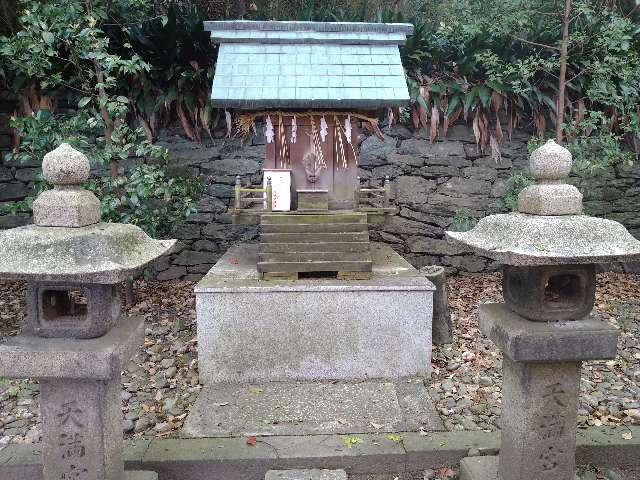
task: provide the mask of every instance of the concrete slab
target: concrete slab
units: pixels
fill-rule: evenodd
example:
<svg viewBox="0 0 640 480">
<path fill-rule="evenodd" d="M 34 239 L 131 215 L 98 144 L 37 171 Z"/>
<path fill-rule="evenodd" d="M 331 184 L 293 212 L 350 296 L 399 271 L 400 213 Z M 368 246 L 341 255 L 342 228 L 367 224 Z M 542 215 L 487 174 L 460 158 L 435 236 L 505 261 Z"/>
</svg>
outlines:
<svg viewBox="0 0 640 480">
<path fill-rule="evenodd" d="M 339 469 L 335 470 L 323 469 L 312 469 L 308 470 L 298 469 L 293 469 L 291 470 L 271 470 L 266 473 L 265 480 L 347 480 L 347 475 L 345 470 Z"/>
<path fill-rule="evenodd" d="M 490 338 L 503 353 L 516 362 L 571 362 L 584 360 L 616 358 L 618 330 L 606 322 L 590 317 L 575 321 L 541 322 L 528 320 L 513 312 L 505 304 L 484 304 L 479 306 L 479 322 L 481 331 Z"/>
<path fill-rule="evenodd" d="M 389 247 L 375 246 L 374 251 L 374 276 L 367 280 L 312 279 L 265 281 L 258 279 L 255 270 L 258 246 L 246 244 L 230 250 L 195 287 L 198 324 L 198 348 L 200 381 L 204 384 L 305 380 L 364 380 L 372 378 L 389 379 L 416 376 L 427 376 L 430 372 L 432 300 L 434 285 Z"/>
<path fill-rule="evenodd" d="M 125 471 L 125 480 L 158 480 L 158 475 L 156 472 L 144 471 Z"/>
<path fill-rule="evenodd" d="M 258 244 L 243 244 L 230 248 L 211 269 L 207 275 L 234 279 L 253 279 L 258 280 L 260 277 L 256 267 L 258 260 Z M 370 246 L 373 263 L 373 273 L 378 275 L 389 276 L 407 275 L 411 276 L 416 274 L 415 268 L 388 245 L 379 243 L 371 242 Z"/>
<path fill-rule="evenodd" d="M 205 437 L 255 435 L 260 436 L 350 433 L 414 431 L 436 431 L 445 429 L 421 379 L 411 378 L 396 381 L 336 382 L 274 382 L 255 384 L 221 384 L 204 387 L 185 424 L 183 434 L 194 437 Z"/>
<path fill-rule="evenodd" d="M 126 468 L 133 470 L 152 470 L 158 472 L 161 479 L 182 480 L 210 480 L 215 477 L 230 480 L 262 480 L 267 470 L 306 468 L 331 469 L 345 469 L 351 476 L 377 474 L 397 474 L 401 472 L 414 472 L 454 465 L 464 458 L 470 448 L 477 448 L 482 454 L 493 454 L 500 443 L 499 432 L 479 432 L 434 432 L 426 434 L 398 432 L 401 441 L 391 440 L 383 433 L 360 434 L 351 436 L 325 435 L 258 437 L 256 446 L 248 445 L 245 437 L 193 439 L 171 439 L 155 438 L 143 441 L 125 442 Z M 640 465 L 640 426 L 624 426 L 614 427 L 591 427 L 578 431 L 577 464 L 607 465 L 613 467 Z M 0 479 L 5 480 L 42 480 L 41 456 L 39 445 L 11 444 L 0 450 Z M 348 438 L 358 438 L 362 443 L 346 443 Z M 631 440 L 621 436 L 632 433 Z M 471 457 L 476 459 L 488 457 Z"/>
<path fill-rule="evenodd" d="M 460 480 L 499 480 L 498 471 L 498 456 L 479 456 L 477 457 L 467 457 L 461 460 L 460 465 Z"/>
</svg>

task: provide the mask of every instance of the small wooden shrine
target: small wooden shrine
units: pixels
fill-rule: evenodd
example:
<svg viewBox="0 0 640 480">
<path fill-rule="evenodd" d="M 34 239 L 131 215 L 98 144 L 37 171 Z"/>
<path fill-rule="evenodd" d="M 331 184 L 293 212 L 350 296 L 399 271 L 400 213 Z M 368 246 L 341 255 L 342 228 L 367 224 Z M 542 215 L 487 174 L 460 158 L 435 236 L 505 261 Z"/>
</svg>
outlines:
<svg viewBox="0 0 640 480">
<path fill-rule="evenodd" d="M 335 272 L 342 278 L 366 277 L 372 268 L 369 244 L 368 224 L 382 222 L 396 210 L 390 204 L 390 183 L 388 178 L 380 185 L 362 186 L 357 174 L 358 138 L 361 127 L 380 135 L 377 119 L 381 109 L 406 105 L 410 100 L 398 47 L 414 29 L 411 24 L 292 22 L 214 21 L 204 23 L 213 40 L 220 45 L 211 98 L 215 107 L 228 109 L 226 115 L 230 132 L 233 124 L 241 134 L 265 135 L 266 147 L 263 186 L 243 185 L 243 179 L 237 176 L 233 212 L 234 222 L 240 224 L 260 224 L 262 229 L 258 270 L 266 277 L 294 276 L 303 272 Z"/>
</svg>

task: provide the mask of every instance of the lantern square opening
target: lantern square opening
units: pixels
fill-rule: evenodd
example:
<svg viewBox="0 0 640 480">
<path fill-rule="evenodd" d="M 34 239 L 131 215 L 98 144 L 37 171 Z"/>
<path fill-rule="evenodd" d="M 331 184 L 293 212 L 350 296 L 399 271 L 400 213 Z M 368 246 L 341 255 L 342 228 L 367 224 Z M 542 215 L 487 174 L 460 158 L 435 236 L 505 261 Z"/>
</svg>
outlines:
<svg viewBox="0 0 640 480">
<path fill-rule="evenodd" d="M 505 265 L 503 272 L 503 293 L 507 306 L 513 311 L 531 320 L 541 321 L 560 320 L 576 320 L 586 316 L 592 311 L 595 295 L 595 267 L 591 264 L 583 265 L 515 266 Z"/>
<path fill-rule="evenodd" d="M 31 282 L 28 287 L 27 298 L 28 315 L 27 320 L 27 328 L 33 333 L 42 337 L 65 338 L 95 338 L 103 335 L 117 324 L 121 311 L 121 299 L 117 285 Z"/>
</svg>

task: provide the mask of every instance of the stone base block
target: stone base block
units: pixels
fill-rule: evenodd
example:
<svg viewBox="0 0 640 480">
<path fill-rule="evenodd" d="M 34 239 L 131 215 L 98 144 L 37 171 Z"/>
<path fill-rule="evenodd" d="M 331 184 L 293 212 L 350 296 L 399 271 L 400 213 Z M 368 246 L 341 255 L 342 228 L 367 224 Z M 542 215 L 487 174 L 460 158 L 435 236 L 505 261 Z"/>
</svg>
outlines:
<svg viewBox="0 0 640 480">
<path fill-rule="evenodd" d="M 158 480 L 158 475 L 156 472 L 146 471 L 126 471 L 124 479 L 127 480 Z"/>
<path fill-rule="evenodd" d="M 406 431 L 438 431 L 444 428 L 422 379 L 416 378 L 407 378 L 394 381 L 322 382 L 272 382 L 252 384 L 220 384 L 203 387 L 188 417 L 182 432 L 189 436 L 203 438 L 233 436 L 244 437 L 253 435 L 262 436 L 304 435 L 399 432 Z"/>
<path fill-rule="evenodd" d="M 329 206 L 329 195 L 327 190 L 297 190 L 297 204 L 298 210 L 305 211 L 309 211 L 328 210 Z"/>
<path fill-rule="evenodd" d="M 347 475 L 345 470 L 339 469 L 335 470 L 321 469 L 312 469 L 308 470 L 298 469 L 293 470 L 268 470 L 265 476 L 265 480 L 347 480 Z"/>
<path fill-rule="evenodd" d="M 516 362 L 571 362 L 596 359 L 612 359 L 616 356 L 618 332 L 616 328 L 603 321 L 597 320 L 591 317 L 582 320 L 551 322 L 530 321 L 513 312 L 505 304 L 485 304 L 479 306 L 479 321 L 482 332 L 489 337 L 504 354 Z"/>
<path fill-rule="evenodd" d="M 123 317 L 114 328 L 102 337 L 87 339 L 44 338 L 28 334 L 21 334 L 10 338 L 5 342 L 0 344 L 0 377 L 13 378 L 83 379 L 94 380 L 107 380 L 120 377 L 123 362 L 129 359 L 144 341 L 144 317 Z"/>
<path fill-rule="evenodd" d="M 244 245 L 233 249 L 210 271 L 196 287 L 200 381 L 204 383 L 383 378 L 425 376 L 430 373 L 432 305 L 433 285 L 389 247 L 372 248 L 373 274 L 370 280 L 303 279 L 296 281 L 261 281 L 256 270 L 257 246 Z"/>
<path fill-rule="evenodd" d="M 548 480 L 574 480 L 576 443 L 577 415 L 577 402 L 579 390 L 581 362 L 549 363 L 515 362 L 505 355 L 503 359 L 503 411 L 501 421 L 501 442 L 499 468 L 501 480 L 521 480 L 525 479 Z"/>
<path fill-rule="evenodd" d="M 123 442 L 121 429 L 122 415 L 120 402 L 121 388 L 121 381 L 119 373 L 116 378 L 106 381 L 72 380 L 40 380 L 41 398 L 41 410 L 43 437 L 42 455 L 43 459 L 43 475 L 46 480 L 63 479 L 104 480 L 120 480 L 124 474 L 124 465 L 122 459 Z"/>
<path fill-rule="evenodd" d="M 479 456 L 477 457 L 467 457 L 461 460 L 460 465 L 460 480 L 499 480 L 498 471 L 498 456 Z"/>
</svg>

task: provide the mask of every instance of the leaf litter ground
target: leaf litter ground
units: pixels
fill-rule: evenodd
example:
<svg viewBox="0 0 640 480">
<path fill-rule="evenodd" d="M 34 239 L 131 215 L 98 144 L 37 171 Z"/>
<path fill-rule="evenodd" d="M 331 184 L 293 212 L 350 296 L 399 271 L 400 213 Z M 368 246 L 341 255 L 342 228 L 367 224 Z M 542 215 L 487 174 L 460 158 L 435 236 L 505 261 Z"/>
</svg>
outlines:
<svg viewBox="0 0 640 480">
<path fill-rule="evenodd" d="M 128 308 L 130 314 L 144 316 L 146 323 L 145 342 L 123 374 L 122 406 L 124 419 L 123 430 L 126 437 L 155 436 L 173 436 L 180 429 L 201 388 L 198 382 L 194 284 L 190 282 L 141 282 L 136 282 L 137 302 Z M 496 430 L 501 410 L 501 355 L 491 342 L 479 333 L 476 313 L 478 303 L 501 301 L 500 274 L 483 274 L 472 276 L 453 276 L 448 280 L 449 298 L 454 327 L 454 341 L 451 345 L 434 346 L 433 371 L 429 391 L 448 430 Z M 579 426 L 630 425 L 640 423 L 640 276 L 616 273 L 598 274 L 598 287 L 594 314 L 621 329 L 618 354 L 616 360 L 587 362 L 583 368 L 579 414 Z M 32 443 L 40 440 L 38 392 L 38 383 L 30 380 L 0 380 L 0 443 Z M 24 286 L 19 283 L 4 283 L 0 292 L 0 334 L 5 336 L 17 334 L 24 317 Z"/>
</svg>

